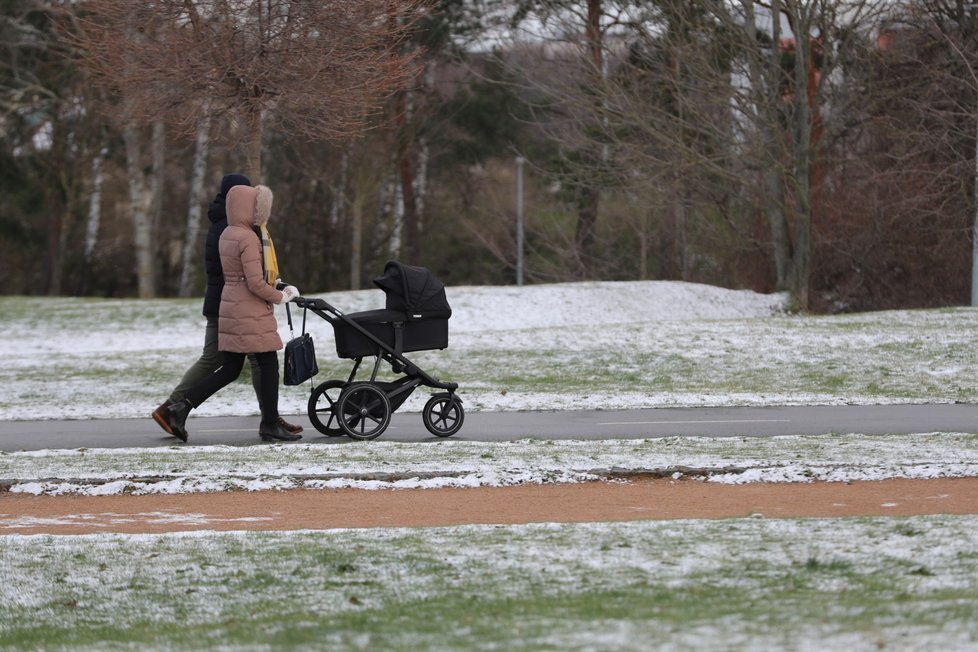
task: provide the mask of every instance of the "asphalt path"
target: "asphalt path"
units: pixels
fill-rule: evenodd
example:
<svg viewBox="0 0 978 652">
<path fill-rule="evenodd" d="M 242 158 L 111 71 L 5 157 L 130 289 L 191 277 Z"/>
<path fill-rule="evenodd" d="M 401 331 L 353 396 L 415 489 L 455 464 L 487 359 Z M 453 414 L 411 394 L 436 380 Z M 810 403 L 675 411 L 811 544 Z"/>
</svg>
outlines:
<svg viewBox="0 0 978 652">
<path fill-rule="evenodd" d="M 678 408 L 619 410 L 497 412 L 473 412 L 466 414 L 463 428 L 452 439 L 475 441 L 509 441 L 527 438 L 591 440 L 652 438 L 681 435 L 723 437 L 842 433 L 857 433 L 875 435 L 938 432 L 978 433 L 978 405 L 962 404 L 922 405 Z M 179 441 L 167 435 L 149 417 L 137 419 L 13 421 L 0 422 L 0 452 L 69 448 L 146 447 L 180 445 Z M 257 432 L 258 417 L 192 417 L 187 421 L 191 445 L 261 445 Z M 439 440 L 426 431 L 419 413 L 395 413 L 388 429 L 375 441 L 421 442 Z M 302 441 L 326 444 L 358 444 L 345 437 L 325 437 L 313 429 L 305 415 L 286 417 L 306 427 Z"/>
</svg>

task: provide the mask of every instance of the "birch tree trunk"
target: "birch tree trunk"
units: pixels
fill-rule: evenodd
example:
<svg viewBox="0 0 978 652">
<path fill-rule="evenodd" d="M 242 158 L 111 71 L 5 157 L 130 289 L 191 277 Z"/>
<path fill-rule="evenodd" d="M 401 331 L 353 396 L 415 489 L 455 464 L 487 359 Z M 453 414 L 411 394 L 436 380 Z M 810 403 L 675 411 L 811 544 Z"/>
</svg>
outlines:
<svg viewBox="0 0 978 652">
<path fill-rule="evenodd" d="M 364 206 L 367 194 L 361 184 L 357 183 L 353 191 L 354 195 L 350 210 L 352 239 L 351 243 L 350 266 L 350 290 L 361 290 L 362 280 L 362 231 Z"/>
<path fill-rule="evenodd" d="M 198 123 L 195 145 L 185 237 L 182 255 L 182 265 L 179 288 L 179 296 L 184 297 L 192 296 L 196 270 L 199 269 L 199 255 L 198 238 L 202 221 L 201 206 L 204 201 L 203 188 L 207 162 L 209 144 L 210 118 L 205 107 L 204 113 Z"/>
<path fill-rule="evenodd" d="M 93 252 L 97 243 L 101 214 L 101 198 L 104 179 L 104 162 L 108 154 L 108 148 L 102 148 L 92 159 L 92 187 L 89 204 L 83 253 L 86 265 L 90 264 Z"/>
<path fill-rule="evenodd" d="M 400 183 L 400 218 L 399 222 L 403 230 L 403 241 L 398 243 L 409 263 L 417 265 L 420 254 L 417 205 L 415 191 L 415 179 L 411 157 L 413 142 L 412 129 L 410 123 L 412 98 L 410 91 L 401 91 L 397 98 L 397 167 Z"/>
<path fill-rule="evenodd" d="M 424 230 L 424 214 L 425 200 L 427 192 L 427 181 L 428 163 L 430 155 L 430 151 L 427 139 L 422 137 L 419 141 L 418 168 L 416 179 L 416 193 L 417 231 L 419 239 Z M 419 241 L 419 255 L 423 254 L 420 239 Z"/>
<path fill-rule="evenodd" d="M 390 184 L 390 188 L 389 195 L 392 199 L 392 225 L 389 244 L 389 255 L 392 260 L 397 260 L 401 258 L 403 251 L 403 239 L 405 208 L 405 204 L 402 193 L 403 185 L 397 183 L 392 180 Z"/>
<path fill-rule="evenodd" d="M 151 241 L 154 245 L 160 241 L 159 234 L 162 216 L 165 167 L 165 140 L 166 130 L 164 124 L 160 121 L 155 121 L 152 127 L 151 152 L 151 166 L 149 182 L 149 209 L 148 213 L 151 227 Z"/>
<path fill-rule="evenodd" d="M 333 189 L 333 199 L 330 211 L 330 226 L 335 229 L 342 222 L 345 213 L 347 197 L 347 188 L 349 168 L 349 146 L 342 153 L 340 162 L 339 177 L 336 184 Z"/>
<path fill-rule="evenodd" d="M 131 217 L 133 225 L 133 243 L 138 292 L 140 298 L 155 298 L 155 278 L 154 249 L 152 241 L 152 226 L 149 213 L 149 196 L 146 191 L 141 161 L 142 151 L 138 128 L 132 125 L 127 125 L 122 132 L 125 146 Z"/>
</svg>

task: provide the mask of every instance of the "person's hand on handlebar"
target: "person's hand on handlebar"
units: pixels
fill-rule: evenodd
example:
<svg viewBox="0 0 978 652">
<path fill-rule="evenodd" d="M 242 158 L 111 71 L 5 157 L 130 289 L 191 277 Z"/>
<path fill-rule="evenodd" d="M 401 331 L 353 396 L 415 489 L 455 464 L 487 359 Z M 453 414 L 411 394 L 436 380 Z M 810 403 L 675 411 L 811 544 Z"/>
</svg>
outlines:
<svg viewBox="0 0 978 652">
<path fill-rule="evenodd" d="M 295 286 L 290 285 L 286 285 L 281 291 L 283 296 L 281 303 L 286 303 L 291 301 L 298 297 L 300 294 L 298 290 Z"/>
</svg>

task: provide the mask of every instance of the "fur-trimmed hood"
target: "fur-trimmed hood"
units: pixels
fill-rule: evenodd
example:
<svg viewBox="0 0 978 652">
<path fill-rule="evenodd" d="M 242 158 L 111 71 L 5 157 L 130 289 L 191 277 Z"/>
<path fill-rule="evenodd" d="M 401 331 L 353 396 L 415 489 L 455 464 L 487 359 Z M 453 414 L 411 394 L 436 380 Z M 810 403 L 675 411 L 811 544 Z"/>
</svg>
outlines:
<svg viewBox="0 0 978 652">
<path fill-rule="evenodd" d="M 229 226 L 241 226 L 249 229 L 254 226 L 261 226 L 267 222 L 270 216 L 273 200 L 273 193 L 267 186 L 261 185 L 251 187 L 238 185 L 231 188 L 228 192 L 226 199 L 226 208 Z"/>
</svg>

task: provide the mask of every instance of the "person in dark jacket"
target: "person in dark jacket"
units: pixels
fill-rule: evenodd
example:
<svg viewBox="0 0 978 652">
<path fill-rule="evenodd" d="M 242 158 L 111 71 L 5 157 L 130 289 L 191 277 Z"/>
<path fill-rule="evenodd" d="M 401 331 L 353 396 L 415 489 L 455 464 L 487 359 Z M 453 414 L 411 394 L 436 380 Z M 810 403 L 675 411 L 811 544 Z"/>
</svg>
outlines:
<svg viewBox="0 0 978 652">
<path fill-rule="evenodd" d="M 207 282 L 203 306 L 203 314 L 206 318 L 205 339 L 202 353 L 198 360 L 187 369 L 181 380 L 168 397 L 151 415 L 155 422 L 169 434 L 173 435 L 169 417 L 169 408 L 184 398 L 188 390 L 221 366 L 223 358 L 218 349 L 218 335 L 219 311 L 224 283 L 224 276 L 219 251 L 219 240 L 227 226 L 226 197 L 231 188 L 238 185 L 251 186 L 250 180 L 244 175 L 233 173 L 222 177 L 220 191 L 209 206 L 208 217 L 211 223 L 207 234 L 204 259 Z M 253 385 L 261 407 L 262 396 L 260 366 L 253 355 L 248 355 Z M 279 416 L 278 423 L 289 432 L 298 433 L 304 430 L 301 426 L 289 423 Z"/>
</svg>

